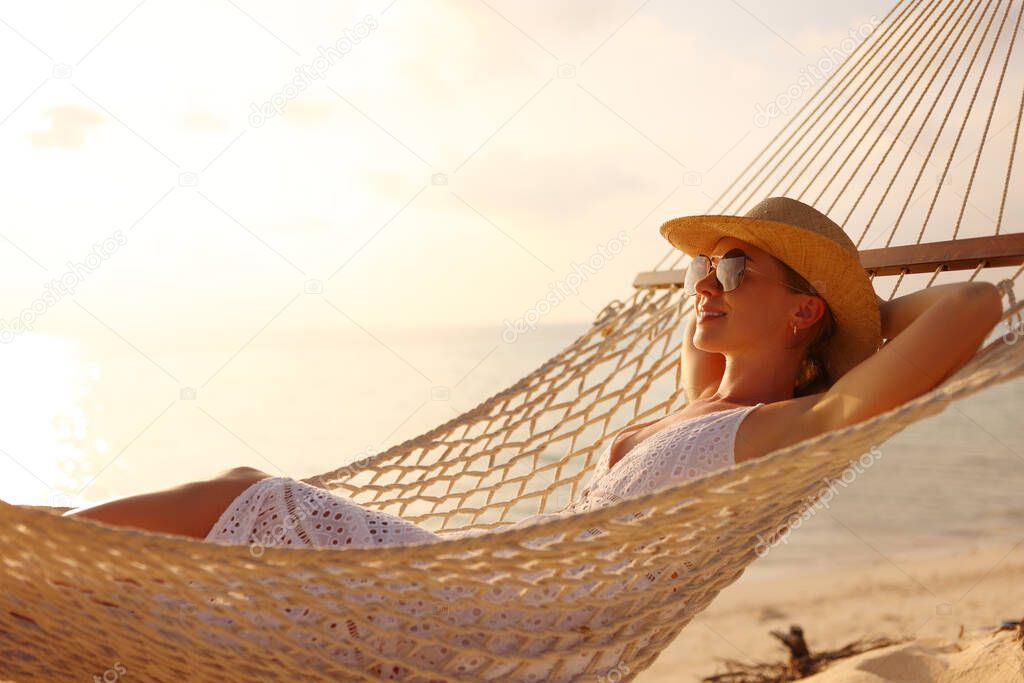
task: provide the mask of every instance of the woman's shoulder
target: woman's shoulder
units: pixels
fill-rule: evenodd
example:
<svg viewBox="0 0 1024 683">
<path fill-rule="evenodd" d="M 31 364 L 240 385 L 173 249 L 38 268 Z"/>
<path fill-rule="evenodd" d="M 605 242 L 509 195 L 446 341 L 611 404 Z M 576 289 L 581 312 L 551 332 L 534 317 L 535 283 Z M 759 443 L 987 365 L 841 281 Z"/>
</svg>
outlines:
<svg viewBox="0 0 1024 683">
<path fill-rule="evenodd" d="M 821 409 L 826 391 L 813 394 L 764 404 L 747 412 L 737 429 L 734 448 L 734 459 L 738 463 L 758 458 L 780 449 L 814 437 L 830 429 L 827 413 Z"/>
</svg>

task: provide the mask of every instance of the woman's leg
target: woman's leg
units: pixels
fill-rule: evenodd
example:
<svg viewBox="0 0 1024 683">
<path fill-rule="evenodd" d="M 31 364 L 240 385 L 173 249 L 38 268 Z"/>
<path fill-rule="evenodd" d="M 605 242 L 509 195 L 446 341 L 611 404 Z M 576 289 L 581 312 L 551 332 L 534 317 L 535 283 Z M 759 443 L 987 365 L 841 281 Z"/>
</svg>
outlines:
<svg viewBox="0 0 1024 683">
<path fill-rule="evenodd" d="M 239 494 L 256 481 L 274 476 L 253 468 L 239 467 L 224 472 L 209 479 L 192 482 L 150 493 L 133 495 L 66 511 L 63 515 L 81 517 L 114 525 L 135 527 L 146 530 L 182 535 L 204 539 L 222 513 Z"/>
</svg>

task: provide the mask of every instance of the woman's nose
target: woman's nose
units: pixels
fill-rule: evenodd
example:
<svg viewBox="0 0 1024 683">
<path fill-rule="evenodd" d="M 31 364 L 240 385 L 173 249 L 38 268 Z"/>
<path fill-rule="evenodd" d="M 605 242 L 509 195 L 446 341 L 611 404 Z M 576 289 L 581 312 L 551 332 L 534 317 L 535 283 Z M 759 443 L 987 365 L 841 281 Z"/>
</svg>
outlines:
<svg viewBox="0 0 1024 683">
<path fill-rule="evenodd" d="M 714 293 L 715 289 L 720 289 L 720 284 L 717 279 L 717 275 L 715 269 L 711 268 L 708 273 L 696 283 L 695 290 L 699 293 Z"/>
</svg>

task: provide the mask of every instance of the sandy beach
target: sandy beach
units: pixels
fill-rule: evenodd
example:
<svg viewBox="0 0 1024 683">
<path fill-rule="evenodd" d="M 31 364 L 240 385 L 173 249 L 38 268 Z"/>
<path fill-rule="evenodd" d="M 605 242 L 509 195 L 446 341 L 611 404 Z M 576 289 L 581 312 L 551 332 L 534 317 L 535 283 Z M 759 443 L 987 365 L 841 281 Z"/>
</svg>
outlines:
<svg viewBox="0 0 1024 683">
<path fill-rule="evenodd" d="M 820 683 L 881 683 L 885 681 L 971 681 L 1000 683 L 1024 680 L 1024 649 L 1009 630 L 990 636 L 1004 619 L 1024 618 L 1024 537 L 1017 541 L 958 542 L 901 554 L 887 552 L 873 561 L 823 563 L 815 568 L 760 575 L 747 574 L 723 591 L 706 611 L 694 619 L 651 668 L 641 673 L 636 680 L 647 683 L 695 681 L 726 670 L 720 659 L 727 658 L 746 662 L 784 660 L 788 655 L 783 645 L 768 634 L 770 630 L 787 631 L 792 623 L 801 625 L 811 652 L 835 649 L 860 638 L 882 636 L 915 640 L 833 663 L 829 669 L 807 679 Z"/>
</svg>

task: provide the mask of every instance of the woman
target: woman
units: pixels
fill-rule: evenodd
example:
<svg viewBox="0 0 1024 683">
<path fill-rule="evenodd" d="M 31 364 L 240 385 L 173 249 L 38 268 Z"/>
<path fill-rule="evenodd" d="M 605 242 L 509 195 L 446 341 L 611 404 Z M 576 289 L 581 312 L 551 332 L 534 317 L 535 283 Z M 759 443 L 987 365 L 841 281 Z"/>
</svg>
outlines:
<svg viewBox="0 0 1024 683">
<path fill-rule="evenodd" d="M 602 504 L 672 482 L 665 476 L 652 477 L 648 456 L 655 451 L 661 464 L 675 457 L 693 435 L 680 426 L 722 429 L 730 435 L 710 456 L 675 469 L 676 480 L 756 458 L 823 433 L 852 425 L 896 407 L 932 389 L 968 361 L 1003 315 L 999 288 L 986 282 L 941 284 L 885 302 L 878 298 L 858 259 L 856 247 L 842 229 L 814 208 L 790 198 L 778 197 L 763 200 L 744 216 L 687 216 L 663 223 L 660 234 L 693 258 L 686 273 L 685 293 L 696 296 L 696 315 L 689 318 L 682 351 L 682 374 L 686 405 L 671 415 L 623 429 L 606 449 L 581 496 L 568 507 L 571 512 Z M 271 488 L 295 487 L 296 481 L 241 466 L 205 480 L 74 509 L 65 515 L 204 539 L 254 543 L 259 501 L 267 507 Z M 302 484 L 308 510 L 332 509 L 362 531 L 353 546 L 424 540 L 437 536 L 399 518 L 363 509 L 347 499 Z M 269 542 L 339 545 L 338 534 L 314 536 L 309 528 Z M 248 533 L 233 537 L 243 515 L 247 515 Z"/>
<path fill-rule="evenodd" d="M 691 216 L 667 221 L 660 233 L 691 257 L 683 290 L 696 298 L 696 313 L 688 322 L 681 356 L 685 407 L 670 415 L 621 430 L 605 449 L 581 495 L 561 512 L 530 515 L 511 526 L 525 526 L 552 516 L 584 511 L 752 459 L 828 431 L 842 428 L 891 409 L 930 390 L 968 361 L 1002 315 L 999 289 L 985 282 L 940 285 L 884 303 L 875 295 L 852 242 L 840 228 L 814 209 L 790 198 L 768 198 L 744 216 Z M 68 511 L 67 515 L 210 540 L 249 544 L 254 554 L 265 545 L 368 546 L 437 540 L 439 535 L 396 516 L 363 508 L 349 499 L 303 483 L 250 468 L 235 468 L 210 479 Z M 494 586 L 480 601 L 456 584 L 388 608 L 407 612 L 412 630 L 434 628 L 438 613 L 462 629 L 436 631 L 429 647 L 398 632 L 362 633 L 353 619 L 325 640 L 318 628 L 301 632 L 319 647 L 330 644 L 332 657 L 355 668 L 383 675 L 380 665 L 363 666 L 360 652 L 377 652 L 399 661 L 414 661 L 426 670 L 471 671 L 480 666 L 479 649 L 540 656 L 545 639 L 525 646 L 510 624 L 524 629 L 542 625 L 568 634 L 614 625 L 630 601 L 600 609 L 577 607 L 580 598 L 599 590 L 609 599 L 622 590 L 642 590 L 653 581 L 684 581 L 690 566 L 656 566 L 644 576 L 582 582 L 566 594 L 543 584 L 520 596 L 518 584 Z M 518 671 L 515 680 L 568 680 L 584 670 L 614 672 L 624 646 L 609 644 L 594 669 L 589 648 L 570 649 L 559 655 L 559 675 L 552 675 L 550 656 Z M 233 631 L 273 647 L 277 631 L 250 630 L 232 622 Z M 367 587 L 340 579 L 331 588 L 369 595 Z M 391 615 L 374 613 L 376 626 L 397 625 Z M 318 620 L 320 616 L 286 609 L 288 618 Z M 500 634 L 485 642 L 486 632 L 472 629 L 480 623 Z M 475 529 L 450 532 L 444 538 L 489 532 Z M 516 607 L 525 603 L 543 607 L 542 616 Z M 456 655 L 447 646 L 457 641 L 466 649 Z M 405 667 L 393 667 L 396 678 L 410 673 Z M 635 644 L 643 648 L 650 636 L 644 633 Z M 588 566 L 565 570 L 574 576 Z M 634 620 L 632 628 L 645 629 L 647 625 Z M 322 587 L 307 587 L 320 596 Z"/>
</svg>

